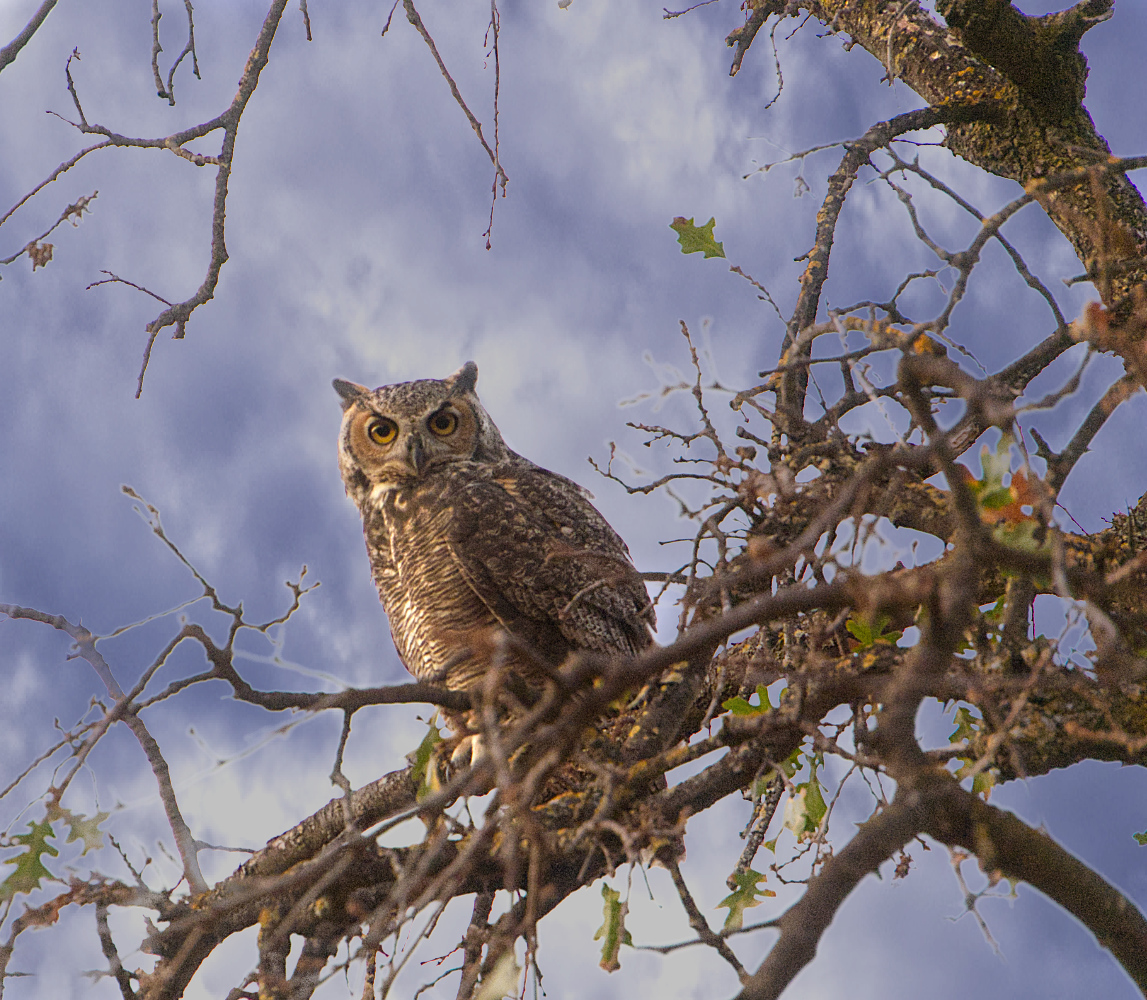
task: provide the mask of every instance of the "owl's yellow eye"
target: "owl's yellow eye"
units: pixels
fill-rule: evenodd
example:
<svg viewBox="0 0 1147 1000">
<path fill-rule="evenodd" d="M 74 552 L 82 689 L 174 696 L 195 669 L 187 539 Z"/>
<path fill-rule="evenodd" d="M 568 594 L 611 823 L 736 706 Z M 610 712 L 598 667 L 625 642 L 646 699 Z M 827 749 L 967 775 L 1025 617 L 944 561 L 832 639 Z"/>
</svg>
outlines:
<svg viewBox="0 0 1147 1000">
<path fill-rule="evenodd" d="M 366 429 L 368 435 L 373 442 L 380 445 L 388 445 L 394 441 L 398 432 L 397 425 L 391 420 L 384 418 L 376 418 L 371 420 Z"/>
<path fill-rule="evenodd" d="M 458 417 L 453 411 L 444 409 L 437 412 L 429 418 L 428 425 L 434 434 L 445 437 L 454 433 L 458 425 Z"/>
</svg>

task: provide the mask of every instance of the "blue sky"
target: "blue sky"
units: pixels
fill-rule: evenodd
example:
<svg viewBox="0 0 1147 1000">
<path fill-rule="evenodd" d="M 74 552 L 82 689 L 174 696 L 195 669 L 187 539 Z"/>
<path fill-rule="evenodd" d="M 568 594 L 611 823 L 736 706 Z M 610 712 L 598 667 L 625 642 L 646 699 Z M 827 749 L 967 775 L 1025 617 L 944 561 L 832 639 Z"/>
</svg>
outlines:
<svg viewBox="0 0 1147 1000">
<path fill-rule="evenodd" d="M 513 448 L 589 487 L 644 569 L 669 569 L 685 559 L 659 541 L 693 534 L 668 497 L 633 497 L 594 474 L 585 457 L 605 460 L 611 440 L 651 475 L 670 459 L 624 426 L 627 420 L 689 423 L 687 400 L 617 405 L 675 380 L 688 366 L 679 320 L 709 347 L 707 372 L 740 389 L 776 359 L 782 323 L 722 261 L 682 256 L 669 223 L 676 216 L 714 218 L 726 251 L 788 310 L 837 150 L 811 155 L 800 168 L 811 192 L 794 198 L 795 164 L 741 179 L 761 165 L 818 144 L 848 138 L 921 102 L 858 48 L 849 52 L 812 22 L 780 46 L 785 90 L 769 110 L 777 82 L 764 38 L 731 80 L 723 37 L 741 18 L 730 0 L 664 22 L 660 5 L 508 0 L 502 6 L 501 156 L 511 184 L 495 210 L 492 250 L 484 250 L 492 170 L 423 44 L 399 12 L 381 39 L 387 5 L 311 3 L 312 43 L 293 4 L 240 130 L 227 219 L 230 256 L 214 300 L 193 314 L 185 341 L 158 340 L 140 401 L 132 398 L 153 300 L 120 285 L 84 290 L 107 269 L 176 301 L 192 294 L 207 265 L 212 172 L 158 151 L 117 150 L 90 157 L 0 227 L 0 258 L 14 252 L 80 196 L 99 190 L 90 215 L 54 234 L 55 260 L 34 273 L 23 259 L 0 274 L 0 600 L 58 613 L 105 633 L 193 598 L 196 584 L 151 534 L 118 489 L 126 482 L 160 508 L 169 534 L 225 598 L 267 618 L 286 607 L 285 581 L 305 565 L 322 584 L 278 638 L 288 669 L 266 661 L 274 649 L 248 638 L 243 668 L 256 686 L 313 689 L 404 680 L 369 574 L 356 511 L 344 495 L 334 456 L 340 412 L 331 377 L 373 384 L 447 374 L 471 357 L 480 365 L 479 394 Z M 1000 957 L 966 915 L 946 852 L 934 844 L 907 881 L 869 879 L 845 906 L 791 995 L 881 997 L 1136 996 L 1133 987 L 1085 931 L 1030 891 L 983 905 Z M 175 109 L 153 96 L 148 18 L 137 4 L 61 5 L 0 81 L 0 212 L 82 146 L 80 135 L 45 110 L 71 115 L 62 68 L 74 46 L 83 56 L 72 68 L 88 118 L 130 135 L 162 135 L 217 114 L 229 101 L 265 9 L 248 1 L 202 0 L 195 13 L 202 82 L 179 70 Z M 338 720 L 272 717 L 206 686 L 151 714 L 195 835 L 216 844 L 255 848 L 328 800 Z M 993 799 L 1046 829 L 1147 907 L 1145 856 L 1130 835 L 1147 827 L 1142 771 L 1094 764 L 1001 789 Z M 698 948 L 663 957 L 623 950 L 620 973 L 597 970 L 598 887 L 575 896 L 543 923 L 540 958 L 549 997 L 718 997 L 736 992 L 729 969 Z M 0 761 L 14 774 L 53 740 L 52 719 L 73 723 L 101 689 L 61 636 L 25 622 L 0 622 Z M 826 302 L 887 298 L 905 273 L 933 265 L 886 189 L 858 183 L 843 216 Z M 1147 107 L 1136 90 L 1147 10 L 1124 0 L 1112 20 L 1088 33 L 1089 111 L 1117 154 L 1147 153 Z M 157 880 L 176 876 L 155 845 L 165 831 L 152 780 L 132 739 L 113 731 L 69 802 L 74 810 L 117 808 L 110 824 L 133 857 L 153 856 Z M 1051 331 L 1050 315 L 998 255 L 978 270 L 951 332 L 993 371 Z M 1065 487 L 1063 503 L 1089 531 L 1147 490 L 1143 395 L 1118 411 Z M 11 997 L 115 996 L 114 984 L 78 975 L 102 965 L 89 913 L 67 913 L 58 929 L 26 939 L 13 966 L 39 975 L 7 984 Z M 487 8 L 453 1 L 421 11 L 462 91 L 490 137 L 493 73 L 483 45 Z M 714 924 L 747 806 L 736 801 L 690 826 L 686 875 Z M 345 768 L 356 786 L 396 766 L 421 737 L 414 709 L 373 709 L 357 716 Z M 1066 243 L 1033 208 L 1006 229 L 1073 317 L 1093 293 L 1059 283 L 1081 269 Z M 630 927 L 638 943 L 682 941 L 689 930 L 663 871 L 633 878 Z M 178 626 L 169 616 L 107 643 L 105 653 L 127 687 Z M 920 154 L 984 212 L 1019 193 L 927 147 Z M 1118 371 L 1100 359 L 1079 392 L 1038 424 L 1055 447 Z M 187 996 L 223 996 L 251 961 L 251 940 L 233 941 L 206 966 Z M 926 223 L 955 249 L 972 225 L 945 204 L 928 204 Z M 51 780 L 44 767 L 0 804 L 5 827 Z M 13 36 L 35 5 L 0 0 L 0 40 Z M 181 47 L 182 5 L 168 4 L 162 26 L 167 59 Z M 846 792 L 835 833 L 842 839 L 871 806 Z M 735 945 L 748 967 L 759 965 L 771 936 L 765 931 Z M 228 874 L 238 856 L 205 851 L 208 878 Z M 164 669 L 164 682 L 201 666 L 188 649 Z M 394 993 L 408 996 L 428 972 L 415 966 Z M 103 852 L 96 867 L 123 875 L 113 851 Z M 218 631 L 222 620 L 197 606 L 188 613 Z M 125 944 L 141 925 L 125 916 L 116 929 Z M 436 938 L 448 949 L 458 925 L 447 920 Z M 671 634 L 675 610 L 661 608 L 662 629 Z M 943 734 L 937 711 L 920 725 Z M 59 962 L 59 934 L 74 958 Z"/>
</svg>

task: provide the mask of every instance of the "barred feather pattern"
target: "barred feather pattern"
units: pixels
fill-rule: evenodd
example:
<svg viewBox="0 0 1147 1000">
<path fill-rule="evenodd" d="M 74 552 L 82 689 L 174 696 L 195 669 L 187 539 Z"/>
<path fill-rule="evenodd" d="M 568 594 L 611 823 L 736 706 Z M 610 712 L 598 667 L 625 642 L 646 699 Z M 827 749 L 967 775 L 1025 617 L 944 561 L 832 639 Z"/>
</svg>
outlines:
<svg viewBox="0 0 1147 1000">
<path fill-rule="evenodd" d="M 540 467 L 510 450 L 474 392 L 478 370 L 471 362 L 447 379 L 402 383 L 373 390 L 335 380 L 345 408 L 338 458 L 347 492 L 359 508 L 372 572 L 401 660 L 415 677 L 463 690 L 483 682 L 503 635 L 528 654 L 518 656 L 512 668 L 529 677 L 531 660 L 555 667 L 574 651 L 634 654 L 651 645 L 654 616 L 644 584 L 633 566 L 624 543 L 575 482 Z"/>
</svg>

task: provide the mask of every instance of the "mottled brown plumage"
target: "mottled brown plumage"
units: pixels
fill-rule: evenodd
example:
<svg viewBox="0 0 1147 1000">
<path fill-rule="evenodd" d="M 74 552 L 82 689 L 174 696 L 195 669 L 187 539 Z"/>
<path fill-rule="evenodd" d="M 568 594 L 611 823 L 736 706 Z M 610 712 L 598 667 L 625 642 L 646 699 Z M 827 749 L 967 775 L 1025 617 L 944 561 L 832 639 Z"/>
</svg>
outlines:
<svg viewBox="0 0 1147 1000">
<path fill-rule="evenodd" d="M 478 371 L 472 361 L 447 379 L 417 381 L 370 389 L 340 380 L 334 382 L 345 406 L 338 458 L 347 492 L 360 510 L 373 575 L 403 664 L 419 679 L 440 682 L 453 689 L 468 689 L 482 682 L 501 631 L 553 667 L 575 650 L 634 653 L 650 645 L 654 618 L 645 587 L 631 563 L 626 546 L 576 484 L 510 451 L 474 391 Z M 530 656 L 518 656 L 510 664 L 528 680 Z"/>
</svg>

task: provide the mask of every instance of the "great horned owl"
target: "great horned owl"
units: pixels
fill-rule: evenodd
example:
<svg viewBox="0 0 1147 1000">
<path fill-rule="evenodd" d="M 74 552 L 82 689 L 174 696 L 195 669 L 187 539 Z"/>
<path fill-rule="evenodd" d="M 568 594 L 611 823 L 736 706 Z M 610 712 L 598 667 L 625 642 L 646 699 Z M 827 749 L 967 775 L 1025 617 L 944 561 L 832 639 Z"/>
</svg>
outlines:
<svg viewBox="0 0 1147 1000">
<path fill-rule="evenodd" d="M 477 366 L 470 361 L 450 377 L 407 382 L 371 389 L 342 380 L 333 381 L 344 408 L 338 456 L 346 491 L 360 511 L 372 571 L 401 660 L 414 677 L 463 691 L 480 684 L 491 663 L 492 640 L 500 629 L 553 667 L 575 650 L 634 654 L 650 645 L 654 615 L 644 586 L 630 560 L 627 547 L 575 483 L 536 465 L 509 449 L 475 393 Z M 518 665 L 528 674 L 528 656 Z"/>
</svg>

